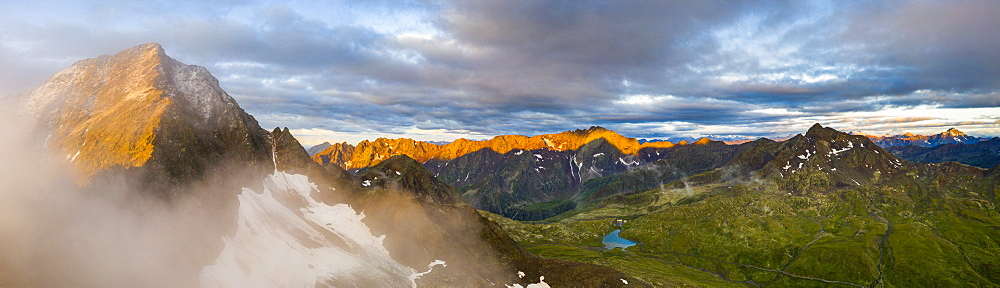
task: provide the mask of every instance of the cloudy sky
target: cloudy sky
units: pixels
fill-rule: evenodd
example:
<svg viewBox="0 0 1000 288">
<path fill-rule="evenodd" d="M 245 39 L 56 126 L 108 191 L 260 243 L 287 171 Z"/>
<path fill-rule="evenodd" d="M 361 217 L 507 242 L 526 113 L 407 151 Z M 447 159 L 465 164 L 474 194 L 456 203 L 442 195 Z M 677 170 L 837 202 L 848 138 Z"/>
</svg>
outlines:
<svg viewBox="0 0 1000 288">
<path fill-rule="evenodd" d="M 251 1 L 24 1 L 0 0 L 0 95 L 14 94 L 41 84 L 49 76 L 78 60 L 108 54 L 146 42 L 160 42 L 169 55 L 183 62 L 207 67 L 233 97 L 265 127 L 288 126 L 307 146 L 327 140 L 355 142 L 376 137 L 407 137 L 423 140 L 483 139 L 500 134 L 538 135 L 599 125 L 639 139 L 701 136 L 780 137 L 803 132 L 813 123 L 874 134 L 911 132 L 928 134 L 954 127 L 974 135 L 1000 136 L 1000 21 L 999 1 L 861 1 L 784 1 L 780 2 L 690 1 Z"/>
</svg>

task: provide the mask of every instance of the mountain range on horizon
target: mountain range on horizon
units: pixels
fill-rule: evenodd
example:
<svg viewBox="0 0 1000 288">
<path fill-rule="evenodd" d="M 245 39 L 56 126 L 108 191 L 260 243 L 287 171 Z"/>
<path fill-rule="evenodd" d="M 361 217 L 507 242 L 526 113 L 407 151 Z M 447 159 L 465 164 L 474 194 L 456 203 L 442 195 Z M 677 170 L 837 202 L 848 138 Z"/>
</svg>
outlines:
<svg viewBox="0 0 1000 288">
<path fill-rule="evenodd" d="M 927 135 L 908 133 L 894 135 L 886 134 L 879 135 L 867 133 L 860 131 L 849 131 L 850 134 L 867 136 L 882 147 L 914 145 L 927 147 L 953 143 L 962 143 L 971 144 L 996 137 L 988 137 L 969 135 L 955 128 L 950 128 L 940 133 Z M 767 137 L 749 138 L 741 136 L 721 135 L 708 135 L 700 137 L 668 137 L 663 139 L 657 138 L 650 139 L 644 138 L 636 138 L 639 144 L 644 144 L 650 142 L 692 143 L 705 138 L 715 141 L 720 141 L 730 144 L 740 144 L 763 138 L 779 141 L 786 140 L 795 135 L 790 135 L 778 137 Z M 313 145 L 308 148 L 309 155 L 314 155 L 332 146 L 330 140 L 319 144 Z M 415 140 L 413 141 L 440 145 L 446 145 L 454 141 L 427 141 Z M 409 138 L 382 138 L 368 139 L 368 141 L 375 141 L 379 139 L 401 139 L 414 140 Z M 358 144 L 352 144 L 345 142 L 336 142 L 342 145 L 356 146 Z M 495 136 L 523 136 L 516 134 L 507 134 Z M 475 141 L 485 141 L 489 139 L 484 139 Z"/>
<path fill-rule="evenodd" d="M 17 96 L 11 108 L 22 122 L 0 146 L 3 201 L 0 210 L 0 228 L 0 287 L 549 287 L 943 287 L 1000 285 L 1000 177 L 999 138 L 983 139 L 952 129 L 937 135 L 870 136 L 842 132 L 817 123 L 804 132 L 779 141 L 765 138 L 733 144 L 702 137 L 694 142 L 643 141 L 600 127 L 533 136 L 503 135 L 480 141 L 462 139 L 442 144 L 399 138 L 303 147 L 288 128 L 266 130 L 229 95 L 207 69 L 173 60 L 156 42 L 75 63 L 36 88 Z M 603 243 L 609 233 L 634 241 L 636 246 L 613 248 Z"/>
<path fill-rule="evenodd" d="M 911 145 L 927 147 L 956 143 L 972 144 L 992 138 L 969 135 L 955 128 L 950 128 L 943 132 L 927 136 L 918 134 L 908 133 L 896 135 L 876 135 L 855 131 L 849 132 L 854 135 L 864 135 L 881 147 L 904 146 Z M 496 140 L 472 140 L 460 139 L 453 141 L 421 141 L 408 138 L 378 138 L 373 140 L 364 140 L 356 145 L 343 142 L 332 144 L 328 141 L 309 147 L 308 152 L 311 157 L 320 154 L 328 154 L 337 158 L 356 147 L 372 143 L 404 142 L 413 142 L 409 145 L 419 145 L 432 144 L 438 146 L 444 146 L 456 142 L 464 142 L 469 141 L 486 145 L 479 145 L 499 152 L 503 148 L 491 147 Z M 676 143 L 669 140 L 639 138 L 635 139 L 640 146 L 658 142 L 663 146 L 671 146 L 667 143 L 678 145 L 684 145 L 701 141 L 720 141 L 729 144 L 742 144 L 756 139 L 736 139 L 732 137 L 720 136 L 706 136 L 701 138 L 683 137 L 678 137 Z M 317 156 L 316 161 L 323 164 L 331 161 L 346 169 L 359 169 L 364 167 L 348 167 L 344 164 L 346 160 L 332 161 L 329 155 L 325 161 L 323 156 Z M 381 151 L 386 155 L 377 155 L 374 157 L 384 157 L 388 155 L 419 154 L 418 152 L 399 150 L 397 151 Z M 510 134 L 497 136 L 493 138 L 525 137 L 530 138 L 529 136 Z M 585 130 L 568 131 L 557 134 L 562 134 L 572 132 L 588 131 L 592 129 L 600 129 L 614 131 L 595 126 Z M 787 140 L 795 135 L 784 137 L 778 137 L 770 140 L 782 141 Z M 552 137 L 556 134 L 544 134 L 531 137 Z M 625 136 L 618 135 L 612 137 L 630 139 Z M 340 145 L 329 151 L 324 151 L 335 145 Z M 418 156 L 417 158 L 426 158 L 426 156 Z M 349 158 L 354 157 L 353 153 Z"/>
<path fill-rule="evenodd" d="M 668 141 L 641 142 L 634 138 L 625 137 L 613 131 L 595 126 L 585 129 L 533 136 L 511 135 L 500 135 L 488 140 L 475 140 L 459 139 L 443 144 L 412 140 L 408 138 L 380 138 L 370 141 L 364 140 L 356 145 L 344 143 L 333 144 L 311 155 L 320 164 L 333 164 L 349 170 L 370 167 L 389 157 L 397 155 L 406 155 L 421 162 L 432 160 L 451 160 L 485 148 L 502 154 L 515 150 L 528 150 L 545 149 L 555 151 L 578 150 L 581 146 L 598 139 L 604 139 L 624 153 L 637 156 L 642 149 L 668 148 L 680 145 L 688 145 L 687 141 L 681 141 L 676 144 Z M 711 140 L 703 138 L 693 142 L 693 144 L 704 144 Z"/>
<path fill-rule="evenodd" d="M 986 140 L 991 138 L 978 137 L 969 135 L 955 128 L 950 128 L 947 130 L 938 134 L 928 135 L 915 135 L 911 133 L 906 133 L 898 135 L 884 135 L 880 136 L 876 135 L 859 134 L 870 138 L 877 144 L 882 147 L 903 146 L 913 145 L 916 146 L 930 147 L 948 144 L 954 144 L 958 143 L 971 144 Z"/>
<path fill-rule="evenodd" d="M 592 127 L 588 129 L 529 137 L 518 135 L 504 135 L 481 141 L 458 140 L 441 145 L 401 138 L 396 139 L 380 138 L 373 141 L 363 141 L 356 147 L 346 143 L 334 144 L 313 155 L 313 160 L 323 165 L 334 165 L 353 171 L 361 171 L 390 157 L 405 155 L 422 163 L 438 177 L 457 189 L 464 199 L 477 208 L 517 220 L 541 220 L 572 210 L 594 199 L 644 189 L 722 167 L 726 162 L 754 146 L 774 141 L 764 138 L 755 141 L 721 142 L 703 138 L 690 147 L 683 141 L 674 146 L 669 142 L 645 142 L 626 137 L 601 127 Z M 881 147 L 900 154 L 905 160 L 926 163 L 954 161 L 989 169 L 1000 163 L 1000 159 L 988 152 L 992 143 L 952 128 L 944 132 L 929 136 L 908 134 L 893 136 L 874 136 L 853 132 L 872 141 L 868 145 Z M 557 145 L 551 139 L 565 139 L 566 135 L 577 138 L 571 146 Z M 959 145 L 954 149 L 934 149 L 930 152 L 915 147 L 936 147 L 943 145 Z M 537 143 L 510 141 L 541 138 Z M 663 143 L 662 147 L 645 147 L 648 143 Z M 787 143 L 799 135 L 777 140 Z"/>
</svg>

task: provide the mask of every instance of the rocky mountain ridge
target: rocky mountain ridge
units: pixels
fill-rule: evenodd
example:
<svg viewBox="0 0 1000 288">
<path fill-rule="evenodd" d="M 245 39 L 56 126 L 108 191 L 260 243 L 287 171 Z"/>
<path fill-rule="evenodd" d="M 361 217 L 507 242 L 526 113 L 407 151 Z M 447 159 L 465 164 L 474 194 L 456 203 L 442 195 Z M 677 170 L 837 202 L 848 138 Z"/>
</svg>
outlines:
<svg viewBox="0 0 1000 288">
<path fill-rule="evenodd" d="M 432 160 L 448 161 L 484 149 L 489 149 L 497 153 L 504 154 L 513 150 L 533 150 L 544 149 L 554 151 L 562 151 L 575 150 L 592 141 L 603 138 L 625 154 L 636 155 L 644 148 L 668 148 L 680 145 L 687 145 L 686 140 L 676 144 L 666 141 L 660 141 L 640 143 L 638 139 L 625 137 L 613 131 L 600 127 L 592 127 L 585 130 L 568 131 L 559 133 L 533 136 L 511 135 L 503 135 L 482 141 L 459 139 L 443 145 L 403 138 L 392 139 L 380 138 L 372 141 L 364 140 L 356 146 L 345 143 L 334 144 L 330 147 L 312 156 L 314 160 L 321 164 L 331 163 L 349 170 L 370 167 L 395 155 L 405 155 L 422 163 Z M 704 138 L 692 143 L 697 144 L 706 143 L 710 139 Z"/>
<path fill-rule="evenodd" d="M 959 130 L 954 128 L 950 128 L 942 133 L 931 135 L 915 135 L 911 133 L 905 133 L 901 135 L 869 135 L 858 133 L 867 137 L 881 147 L 903 146 L 912 145 L 930 147 L 947 144 L 958 143 L 972 144 L 987 139 L 974 136 L 970 136 Z"/>
<path fill-rule="evenodd" d="M 938 163 L 948 161 L 952 161 L 983 168 L 991 168 L 1000 164 L 1000 137 L 988 138 L 975 143 L 956 143 L 946 144 L 928 147 L 912 145 L 887 147 L 886 150 L 899 157 L 913 162 L 930 163 Z"/>
</svg>

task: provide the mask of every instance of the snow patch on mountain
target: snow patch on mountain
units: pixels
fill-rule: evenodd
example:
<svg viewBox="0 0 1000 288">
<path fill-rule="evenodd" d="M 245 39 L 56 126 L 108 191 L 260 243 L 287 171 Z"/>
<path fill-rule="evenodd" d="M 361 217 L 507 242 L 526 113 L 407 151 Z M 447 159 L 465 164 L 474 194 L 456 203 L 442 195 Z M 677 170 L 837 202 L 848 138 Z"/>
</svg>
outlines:
<svg viewBox="0 0 1000 288">
<path fill-rule="evenodd" d="M 620 157 L 619 158 L 619 163 L 620 163 L 627 166 L 639 165 L 640 164 L 639 161 L 632 159 L 631 159 L 627 161 L 624 159 Z"/>
<path fill-rule="evenodd" d="M 847 147 L 845 148 L 839 149 L 835 149 L 831 150 L 828 155 L 831 156 L 833 156 L 846 151 L 850 150 L 854 148 L 853 143 L 854 142 L 847 142 Z"/>
<path fill-rule="evenodd" d="M 815 151 L 811 151 L 807 150 L 806 149 L 805 154 L 796 156 L 800 159 L 807 160 L 817 152 Z"/>
<path fill-rule="evenodd" d="M 201 272 L 201 287 L 311 287 L 328 285 L 332 283 L 380 283 L 387 287 L 415 287 L 415 280 L 431 271 L 434 266 L 446 264 L 442 261 L 435 261 L 428 265 L 428 271 L 420 273 L 399 263 L 391 257 L 383 244 L 384 236 L 375 236 L 362 220 L 365 216 L 345 204 L 328 205 L 314 200 L 311 194 L 317 191 L 316 185 L 310 182 L 306 176 L 277 172 L 264 179 L 263 191 L 257 192 L 245 187 L 238 197 L 239 202 L 237 231 L 224 239 L 225 246 L 213 265 L 205 266 Z"/>
<path fill-rule="evenodd" d="M 540 276 L 539 282 L 538 283 L 528 284 L 528 286 L 523 286 L 519 284 L 507 285 L 505 285 L 506 287 L 511 288 L 547 288 L 552 287 L 545 282 L 544 281 L 545 276 Z M 523 278 L 524 277 L 524 273 L 520 271 L 518 273 L 519 277 Z"/>
</svg>

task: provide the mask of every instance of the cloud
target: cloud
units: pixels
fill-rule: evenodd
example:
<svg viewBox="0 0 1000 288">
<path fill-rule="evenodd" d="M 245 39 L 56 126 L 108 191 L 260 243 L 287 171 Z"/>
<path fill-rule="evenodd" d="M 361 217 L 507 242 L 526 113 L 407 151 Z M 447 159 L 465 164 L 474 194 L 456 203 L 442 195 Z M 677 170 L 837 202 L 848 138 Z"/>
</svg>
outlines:
<svg viewBox="0 0 1000 288">
<path fill-rule="evenodd" d="M 144 42 L 159 41 L 172 56 L 184 62 L 208 67 L 220 80 L 221 85 L 265 125 L 372 135 L 421 135 L 419 131 L 442 131 L 423 135 L 543 134 L 597 125 L 655 138 L 688 133 L 762 135 L 780 125 L 799 130 L 800 121 L 835 121 L 836 116 L 920 107 L 975 109 L 1000 106 L 1000 57 L 995 29 L 1000 25 L 1000 4 L 993 2 L 886 2 L 864 3 L 829 1 L 763 2 L 655 1 L 619 2 L 506 1 L 404 2 L 276 2 L 264 0 L 227 3 L 178 2 L 72 3 L 63 8 L 43 1 L 36 6 L 19 5 L 0 13 L 0 65 L 18 69 L 0 69 L 0 95 L 31 88 L 75 60 L 113 52 Z M 33 13 L 47 9 L 53 13 Z"/>
<path fill-rule="evenodd" d="M 863 49 L 862 57 L 884 66 L 898 66 L 912 68 L 916 89 L 998 89 L 1000 85 L 994 75 L 1000 74 L 1000 54 L 996 53 L 996 48 L 1000 43 L 1000 37 L 996 36 L 996 27 L 1000 26 L 1000 19 L 993 17 L 1000 9 L 1000 4 L 993 2 L 921 2 L 899 3 L 866 13 L 858 13 L 853 15 L 845 33 L 840 40 Z"/>
<path fill-rule="evenodd" d="M 918 122 L 938 119 L 934 117 L 897 117 L 895 118 L 890 118 L 875 122 L 872 124 L 881 124 L 885 123 L 890 124 L 894 124 L 907 123 Z"/>
</svg>

